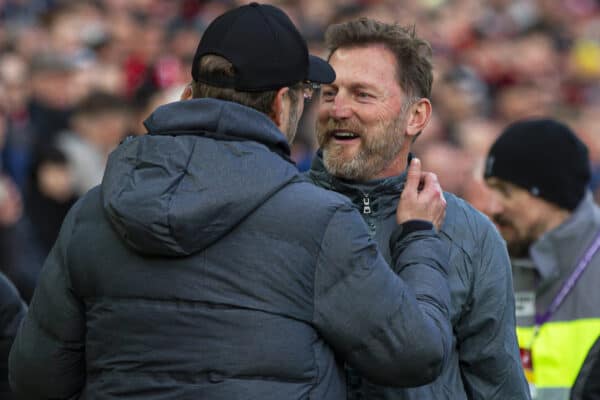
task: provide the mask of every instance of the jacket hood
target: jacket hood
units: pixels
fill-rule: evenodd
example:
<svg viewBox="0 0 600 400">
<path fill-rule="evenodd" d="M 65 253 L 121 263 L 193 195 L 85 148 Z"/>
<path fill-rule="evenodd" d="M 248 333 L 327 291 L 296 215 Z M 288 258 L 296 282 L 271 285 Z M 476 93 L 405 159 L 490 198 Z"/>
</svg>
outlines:
<svg viewBox="0 0 600 400">
<path fill-rule="evenodd" d="M 265 115 L 246 107 L 233 103 L 208 99 L 172 103 L 159 108 L 144 122 L 148 130 L 148 135 L 127 139 L 110 155 L 102 184 L 103 207 L 112 225 L 128 245 L 144 255 L 185 256 L 202 250 L 224 236 L 275 193 L 298 175 L 298 171 L 288 158 L 289 148 L 283 135 Z"/>
</svg>

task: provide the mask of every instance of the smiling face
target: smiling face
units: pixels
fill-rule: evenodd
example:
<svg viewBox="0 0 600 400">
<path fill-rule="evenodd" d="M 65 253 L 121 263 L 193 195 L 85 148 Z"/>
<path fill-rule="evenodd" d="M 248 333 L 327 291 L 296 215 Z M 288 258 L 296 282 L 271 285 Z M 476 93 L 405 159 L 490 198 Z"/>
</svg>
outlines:
<svg viewBox="0 0 600 400">
<path fill-rule="evenodd" d="M 383 46 L 374 44 L 362 47 L 340 48 L 333 53 L 329 61 L 336 72 L 336 80 L 330 85 L 323 85 L 319 106 L 317 124 L 317 137 L 319 145 L 323 151 L 323 160 L 326 168 L 332 175 L 347 179 L 358 180 L 369 180 L 395 175 L 404 170 L 408 148 L 405 144 L 406 130 L 411 106 L 403 107 L 404 101 L 408 102 L 397 80 L 397 64 L 392 52 Z"/>
</svg>

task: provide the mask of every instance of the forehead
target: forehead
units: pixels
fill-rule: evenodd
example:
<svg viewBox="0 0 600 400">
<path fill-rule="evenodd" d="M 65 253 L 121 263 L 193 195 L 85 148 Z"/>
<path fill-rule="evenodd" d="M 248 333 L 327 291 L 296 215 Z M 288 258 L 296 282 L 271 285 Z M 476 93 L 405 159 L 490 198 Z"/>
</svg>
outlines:
<svg viewBox="0 0 600 400">
<path fill-rule="evenodd" d="M 508 191 L 512 194 L 511 197 L 531 197 L 529 191 L 519 186 L 512 183 L 496 177 L 490 177 L 486 179 L 487 185 L 491 188 L 495 190 L 503 191 L 504 192 Z"/>
<path fill-rule="evenodd" d="M 393 53 L 382 44 L 371 44 L 358 47 L 345 47 L 339 48 L 332 53 L 329 62 L 336 72 L 336 80 L 333 84 L 343 84 L 347 81 L 359 81 L 369 84 L 382 84 L 389 85 L 391 81 L 397 83 L 397 62 Z"/>
</svg>

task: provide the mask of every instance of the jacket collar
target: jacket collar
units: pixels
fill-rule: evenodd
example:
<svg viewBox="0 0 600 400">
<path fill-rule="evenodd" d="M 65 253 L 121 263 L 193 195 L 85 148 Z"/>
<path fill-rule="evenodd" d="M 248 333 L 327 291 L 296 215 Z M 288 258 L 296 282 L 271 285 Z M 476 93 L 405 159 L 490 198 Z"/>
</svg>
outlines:
<svg viewBox="0 0 600 400">
<path fill-rule="evenodd" d="M 355 205 L 363 206 L 365 197 L 369 199 L 373 216 L 385 215 L 395 211 L 399 195 L 403 189 L 406 177 L 406 172 L 396 176 L 368 181 L 364 182 L 360 182 L 338 178 L 330 174 L 325 167 L 322 158 L 322 151 L 319 150 L 313 160 L 309 174 L 310 179 L 315 183 L 324 188 L 338 192 L 348 197 Z"/>
<path fill-rule="evenodd" d="M 530 255 L 540 275 L 540 289 L 552 283 L 561 277 L 569 274 L 577 261 L 586 250 L 597 233 L 600 227 L 600 209 L 595 205 L 592 194 L 588 191 L 581 202 L 570 217 L 561 225 L 541 236 L 530 248 Z"/>
<path fill-rule="evenodd" d="M 251 108 L 232 102 L 208 98 L 172 102 L 159 107 L 143 122 L 150 135 L 167 135 L 171 136 L 190 135 L 197 135 L 221 140 L 244 141 L 255 141 L 263 144 L 290 162 L 290 148 L 284 135 L 266 115 Z"/>
</svg>

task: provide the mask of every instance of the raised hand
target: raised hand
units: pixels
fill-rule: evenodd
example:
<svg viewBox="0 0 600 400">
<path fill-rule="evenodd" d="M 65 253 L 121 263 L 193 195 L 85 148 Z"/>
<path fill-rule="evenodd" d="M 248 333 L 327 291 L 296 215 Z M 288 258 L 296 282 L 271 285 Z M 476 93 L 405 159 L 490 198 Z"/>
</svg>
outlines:
<svg viewBox="0 0 600 400">
<path fill-rule="evenodd" d="M 435 174 L 430 172 L 422 172 L 421 167 L 421 163 L 419 159 L 413 158 L 410 163 L 405 186 L 399 201 L 396 213 L 396 218 L 398 225 L 407 221 L 416 219 L 430 221 L 438 231 L 444 220 L 446 208 L 446 201 L 444 197 L 442 189 Z"/>
</svg>

